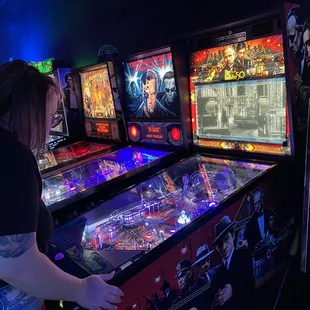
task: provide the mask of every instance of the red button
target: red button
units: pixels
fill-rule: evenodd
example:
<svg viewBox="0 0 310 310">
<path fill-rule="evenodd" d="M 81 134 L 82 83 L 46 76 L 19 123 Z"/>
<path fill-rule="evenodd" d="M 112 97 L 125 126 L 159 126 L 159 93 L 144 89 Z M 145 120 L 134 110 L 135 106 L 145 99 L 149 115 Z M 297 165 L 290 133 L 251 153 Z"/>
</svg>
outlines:
<svg viewBox="0 0 310 310">
<path fill-rule="evenodd" d="M 172 129 L 171 134 L 172 139 L 176 142 L 180 140 L 181 138 L 181 133 L 179 129 L 175 127 L 175 128 Z"/>
<path fill-rule="evenodd" d="M 131 126 L 130 129 L 130 136 L 133 138 L 137 138 L 138 134 L 138 128 L 135 126 Z"/>
</svg>

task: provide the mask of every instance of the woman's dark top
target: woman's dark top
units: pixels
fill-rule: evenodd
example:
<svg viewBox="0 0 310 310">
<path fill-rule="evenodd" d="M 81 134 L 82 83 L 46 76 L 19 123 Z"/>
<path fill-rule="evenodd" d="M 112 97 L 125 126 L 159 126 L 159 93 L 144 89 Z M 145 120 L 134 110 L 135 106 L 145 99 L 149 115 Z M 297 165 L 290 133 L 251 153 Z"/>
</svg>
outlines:
<svg viewBox="0 0 310 310">
<path fill-rule="evenodd" d="M 42 181 L 36 160 L 31 150 L 23 144 L 11 133 L 5 130 L 0 127 L 0 236 L 20 234 L 35 232 L 37 233 L 37 242 L 39 250 L 44 253 L 46 252 L 49 240 L 53 231 L 53 222 L 50 214 L 44 203 L 41 199 L 42 187 Z"/>
</svg>

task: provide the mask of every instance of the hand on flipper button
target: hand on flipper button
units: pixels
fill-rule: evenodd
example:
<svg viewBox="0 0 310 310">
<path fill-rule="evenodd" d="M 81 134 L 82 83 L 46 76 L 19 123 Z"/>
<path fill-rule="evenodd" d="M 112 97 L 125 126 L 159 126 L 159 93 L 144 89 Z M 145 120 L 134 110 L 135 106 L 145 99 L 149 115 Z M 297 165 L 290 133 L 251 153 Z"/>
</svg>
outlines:
<svg viewBox="0 0 310 310">
<path fill-rule="evenodd" d="M 119 304 L 121 301 L 121 297 L 124 296 L 123 292 L 118 288 L 114 286 L 108 284 L 105 282 L 112 279 L 115 273 L 113 272 L 109 274 L 97 275 L 93 275 L 83 279 L 83 284 L 82 289 L 79 293 L 76 300 L 79 305 L 87 309 L 94 310 L 100 309 L 113 310 L 118 308 L 115 304 Z"/>
</svg>

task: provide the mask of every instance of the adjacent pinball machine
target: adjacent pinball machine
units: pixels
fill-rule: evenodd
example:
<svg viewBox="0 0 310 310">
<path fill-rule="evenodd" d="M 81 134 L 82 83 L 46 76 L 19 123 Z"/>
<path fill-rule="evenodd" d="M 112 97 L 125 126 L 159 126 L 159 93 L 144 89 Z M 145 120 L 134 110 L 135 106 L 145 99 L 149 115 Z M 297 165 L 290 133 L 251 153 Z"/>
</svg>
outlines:
<svg viewBox="0 0 310 310">
<path fill-rule="evenodd" d="M 186 117 L 180 107 L 172 55 L 170 47 L 163 48 L 144 53 L 131 56 L 125 64 L 125 83 L 127 98 L 127 103 L 124 111 L 127 121 L 127 128 L 129 139 L 132 144 L 144 145 L 171 146 L 175 148 L 188 144 L 183 135 L 184 130 L 181 119 Z"/>
<path fill-rule="evenodd" d="M 61 171 L 77 164 L 99 154 L 112 150 L 113 144 L 106 144 L 93 142 L 80 139 L 81 135 L 79 134 L 81 123 L 78 117 L 73 121 L 72 113 L 78 114 L 78 108 L 76 100 L 72 100 L 75 96 L 71 71 L 71 67 L 68 62 L 58 61 L 52 58 L 38 62 L 31 62 L 30 64 L 36 67 L 40 72 L 48 75 L 58 83 L 63 91 L 64 98 L 57 110 L 57 121 L 50 133 L 46 147 L 37 155 L 37 162 L 43 178 L 56 174 Z M 71 106 L 70 99 L 75 103 L 74 107 Z"/>
<path fill-rule="evenodd" d="M 306 154 L 306 161 L 304 183 L 304 194 L 303 207 L 302 220 L 303 218 L 301 233 L 301 270 L 305 273 L 309 273 L 310 269 L 310 131 L 310 111 L 309 107 L 310 103 L 310 81 L 309 79 L 306 85 L 308 88 L 308 92 L 307 96 L 308 102 L 308 112 L 307 131 Z M 310 19 L 310 14 L 309 12 L 308 28 L 304 28 L 304 36 L 308 40 L 306 53 L 307 61 L 305 65 L 307 64 L 308 73 L 310 73 Z"/>
<path fill-rule="evenodd" d="M 299 61 L 295 52 L 294 38 L 301 38 L 300 33 L 292 33 L 291 15 L 298 12 L 294 5 L 287 4 L 259 16 L 192 34 L 176 39 L 172 45 L 175 81 L 184 115 L 188 115 L 182 125 L 188 138 L 192 141 L 191 147 L 199 153 L 185 159 L 141 182 L 59 228 L 52 237 L 50 256 L 60 268 L 79 277 L 116 271 L 115 276 L 111 283 L 120 286 L 125 295 L 118 309 L 250 309 L 271 307 L 265 304 L 269 298 L 257 299 L 257 292 L 284 269 L 296 229 L 296 215 L 301 204 L 297 194 L 301 192 L 298 179 L 303 165 L 294 158 L 302 159 L 302 147 L 305 143 L 305 126 L 307 106 L 305 102 L 307 88 L 301 85 Z M 146 64 L 148 89 L 141 88 L 144 95 L 155 95 L 153 102 L 135 110 L 148 118 L 156 110 L 158 97 L 153 90 L 157 80 Z M 133 85 L 131 95 L 137 94 Z M 61 304 L 66 309 L 73 305 Z"/>
<path fill-rule="evenodd" d="M 287 28 L 290 32 L 293 55 L 296 61 L 296 69 L 292 73 L 297 91 L 296 92 L 298 100 L 304 103 L 302 112 L 304 119 L 306 116 L 306 108 L 308 108 L 310 103 L 310 8 L 298 5 L 292 5 L 287 16 Z M 302 212 L 301 241 L 301 271 L 304 273 L 309 273 L 310 259 L 310 245 L 309 241 L 310 233 L 309 225 L 310 217 L 310 201 L 309 197 L 310 193 L 310 170 L 309 172 L 310 164 L 309 150 L 310 146 L 310 135 L 309 131 L 310 127 L 310 123 L 309 108 L 308 113 L 307 123 L 303 122 L 302 124 L 307 128 L 307 136 L 305 144 L 305 152 L 304 183 L 303 209 Z"/>
<path fill-rule="evenodd" d="M 138 182 L 159 170 L 167 167 L 174 163 L 185 154 L 185 148 L 181 126 L 177 93 L 174 80 L 172 59 L 169 49 L 156 51 L 154 56 L 142 56 L 141 60 L 133 60 L 125 65 L 125 73 L 122 64 L 110 61 L 73 70 L 73 76 L 78 105 L 83 113 L 86 137 L 98 139 L 107 138 L 121 141 L 121 133 L 119 128 L 124 127 L 128 130 L 128 136 L 129 146 L 120 145 L 118 150 L 101 155 L 82 163 L 78 161 L 74 167 L 67 168 L 60 173 L 43 178 L 43 199 L 48 208 L 52 211 L 58 223 L 78 214 L 96 205 L 96 199 L 102 201 L 104 196 L 111 196 L 114 191 L 118 192 L 134 182 Z M 145 106 L 148 110 L 153 115 L 143 115 Z M 139 88 L 133 93 L 133 80 Z M 140 109 L 142 115 L 131 116 Z M 70 211 L 66 209 L 62 212 L 64 206 L 70 206 Z M 173 87 L 168 86 L 166 82 L 173 83 Z M 128 100 L 125 100 L 125 86 Z M 152 72 L 152 80 L 147 76 Z M 124 110 L 125 118 L 121 117 Z M 126 74 L 126 86 L 124 77 Z"/>
<path fill-rule="evenodd" d="M 71 65 L 66 62 L 62 62 L 56 61 L 53 57 L 48 59 L 36 62 L 32 61 L 28 63 L 38 69 L 38 71 L 51 77 L 51 78 L 55 79 L 58 84 L 64 89 L 64 75 L 71 71 Z M 65 108 L 63 102 L 58 108 L 57 113 L 61 114 L 62 116 L 61 120 L 58 125 L 53 128 L 48 138 L 48 148 L 53 149 L 60 145 L 65 144 L 69 136 L 69 132 L 66 115 L 64 114 Z"/>
<path fill-rule="evenodd" d="M 309 130 L 310 126 L 310 116 L 308 113 L 308 126 L 306 154 L 306 163 L 304 183 L 304 197 L 303 212 L 303 216 L 301 246 L 302 247 L 301 254 L 301 269 L 303 273 L 308 273 L 310 268 L 310 230 L 309 226 L 310 216 L 310 135 Z M 310 108 L 308 112 L 309 114 Z"/>
</svg>

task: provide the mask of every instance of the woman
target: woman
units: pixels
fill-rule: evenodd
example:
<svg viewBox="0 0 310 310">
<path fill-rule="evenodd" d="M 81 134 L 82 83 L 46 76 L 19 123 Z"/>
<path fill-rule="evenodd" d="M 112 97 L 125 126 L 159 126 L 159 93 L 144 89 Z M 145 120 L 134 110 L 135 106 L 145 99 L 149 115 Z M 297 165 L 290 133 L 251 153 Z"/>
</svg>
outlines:
<svg viewBox="0 0 310 310">
<path fill-rule="evenodd" d="M 42 309 L 43 299 L 73 301 L 88 309 L 116 309 L 115 304 L 119 303 L 123 294 L 121 290 L 104 282 L 112 278 L 113 274 L 97 276 L 91 276 L 82 280 L 63 272 L 44 255 L 48 241 L 52 233 L 52 221 L 48 211 L 41 199 L 41 180 L 36 161 L 31 150 L 39 150 L 44 144 L 52 126 L 56 126 L 61 120 L 56 112 L 61 96 L 61 91 L 51 78 L 38 72 L 34 67 L 28 66 L 24 61 L 14 61 L 0 66 L 0 213 L 0 309 L 13 310 L 33 310 Z"/>
</svg>

